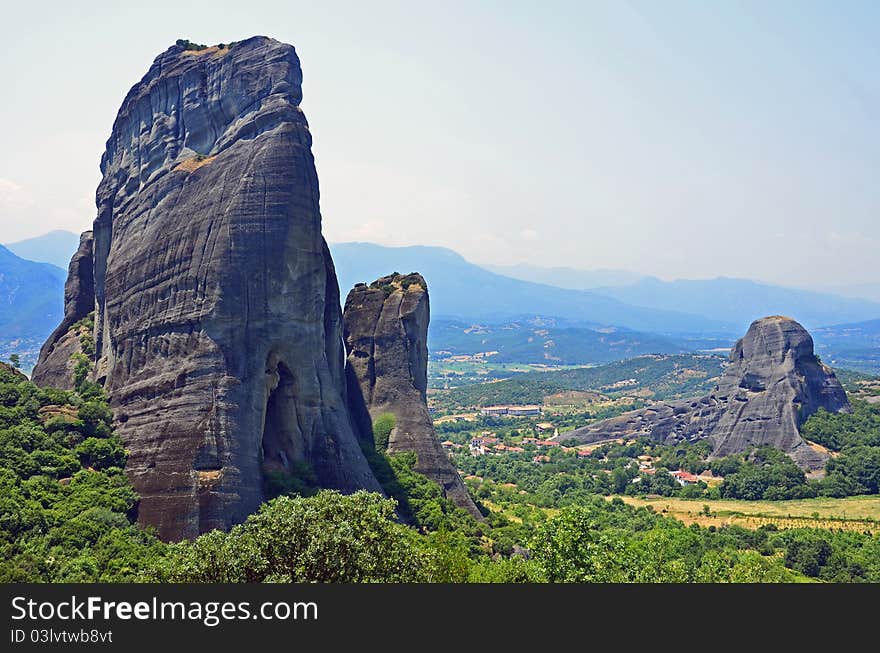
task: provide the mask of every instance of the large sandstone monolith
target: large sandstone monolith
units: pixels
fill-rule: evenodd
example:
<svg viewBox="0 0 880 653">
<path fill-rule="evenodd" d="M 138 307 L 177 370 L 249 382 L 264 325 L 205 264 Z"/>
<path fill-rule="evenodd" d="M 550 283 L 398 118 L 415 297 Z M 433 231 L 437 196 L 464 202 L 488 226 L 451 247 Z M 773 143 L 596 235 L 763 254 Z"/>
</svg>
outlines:
<svg viewBox="0 0 880 653">
<path fill-rule="evenodd" d="M 428 350 L 427 335 L 430 313 L 427 286 L 421 275 L 415 273 L 408 275 L 394 274 L 377 280 L 370 285 L 360 284 L 350 292 L 345 302 L 344 331 L 348 353 L 349 405 L 362 434 L 372 444 L 372 421 L 393 414 L 393 425 L 387 443 L 388 453 L 413 452 L 417 458 L 415 469 L 440 485 L 447 497 L 477 518 L 482 518 L 455 468 L 439 443 L 426 403 Z"/>
<path fill-rule="evenodd" d="M 156 526 L 163 538 L 175 540 L 240 522 L 266 499 L 268 489 L 295 479 L 345 491 L 380 489 L 361 450 L 347 411 L 340 304 L 334 267 L 321 232 L 318 184 L 307 121 L 300 107 L 302 75 L 295 48 L 266 37 L 255 37 L 227 46 L 196 49 L 182 41 L 158 56 L 144 78 L 129 91 L 117 116 L 101 162 L 103 177 L 97 192 L 98 215 L 94 223 L 94 282 L 96 378 L 106 388 L 121 437 L 130 454 L 127 471 L 140 500 L 139 521 Z"/>
<path fill-rule="evenodd" d="M 712 394 L 695 400 L 657 403 L 648 407 L 590 425 L 560 436 L 559 440 L 586 443 L 617 437 L 647 436 L 657 441 L 671 443 L 708 438 L 713 447 L 711 457 L 720 457 L 743 452 L 762 446 L 771 446 L 788 453 L 797 464 L 806 469 L 822 468 L 827 456 L 820 448 L 811 446 L 800 437 L 799 429 L 806 419 L 820 408 L 834 413 L 851 411 L 845 392 L 831 369 L 815 356 L 812 337 L 799 323 L 787 317 L 773 316 L 754 321 L 747 333 L 733 348 L 725 371 Z"/>
</svg>

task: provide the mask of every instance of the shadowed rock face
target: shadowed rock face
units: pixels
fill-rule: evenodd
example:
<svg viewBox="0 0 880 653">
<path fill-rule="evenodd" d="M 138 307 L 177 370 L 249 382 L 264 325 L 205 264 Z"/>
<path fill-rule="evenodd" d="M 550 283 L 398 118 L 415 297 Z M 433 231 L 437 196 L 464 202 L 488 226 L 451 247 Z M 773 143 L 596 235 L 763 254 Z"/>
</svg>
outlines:
<svg viewBox="0 0 880 653">
<path fill-rule="evenodd" d="M 439 484 L 447 497 L 476 517 L 482 518 L 454 467 L 439 443 L 426 404 L 427 381 L 429 301 L 426 283 L 420 274 L 396 275 L 380 278 L 370 286 L 359 284 L 347 296 L 344 313 L 344 329 L 348 355 L 347 367 L 349 402 L 352 414 L 364 439 L 373 447 L 372 420 L 389 413 L 395 416 L 395 425 L 391 432 L 387 449 L 389 453 L 414 452 L 417 456 L 416 470 Z"/>
<path fill-rule="evenodd" d="M 302 75 L 294 47 L 258 36 L 227 48 L 190 51 L 175 45 L 157 57 L 147 74 L 127 95 L 118 114 L 101 163 L 103 178 L 97 190 L 98 216 L 94 224 L 94 296 L 98 379 L 107 390 L 122 440 L 130 453 L 127 471 L 140 498 L 139 521 L 157 526 L 163 538 L 175 540 L 240 522 L 264 500 L 265 474 L 291 474 L 310 466 L 321 486 L 351 491 L 361 488 L 381 491 L 360 449 L 347 411 L 339 293 L 334 268 L 321 232 L 318 185 L 307 122 L 300 108 Z"/>
<path fill-rule="evenodd" d="M 799 434 L 799 428 L 807 418 L 821 408 L 834 412 L 851 412 L 845 392 L 832 371 L 818 360 L 814 353 L 812 338 L 802 326 L 790 318 L 775 316 L 754 321 L 744 338 L 740 339 L 731 351 L 729 364 L 713 393 L 697 400 L 660 403 L 582 428 L 561 436 L 560 440 L 588 443 L 616 437 L 647 436 L 664 443 L 708 438 L 713 446 L 712 458 L 746 451 L 756 446 L 772 446 L 788 453 L 797 464 L 806 469 L 822 468 L 826 458 L 825 454 L 806 443 Z"/>
<path fill-rule="evenodd" d="M 32 373 L 32 382 L 43 387 L 53 387 L 69 390 L 74 388 L 73 370 L 74 364 L 71 357 L 81 351 L 79 334 L 71 330 L 71 326 L 89 315 L 95 308 L 95 301 L 93 271 L 93 239 L 91 230 L 81 234 L 79 247 L 73 256 L 69 265 L 67 280 L 65 286 L 64 317 L 59 325 L 49 337 L 41 349 L 38 361 Z"/>
</svg>

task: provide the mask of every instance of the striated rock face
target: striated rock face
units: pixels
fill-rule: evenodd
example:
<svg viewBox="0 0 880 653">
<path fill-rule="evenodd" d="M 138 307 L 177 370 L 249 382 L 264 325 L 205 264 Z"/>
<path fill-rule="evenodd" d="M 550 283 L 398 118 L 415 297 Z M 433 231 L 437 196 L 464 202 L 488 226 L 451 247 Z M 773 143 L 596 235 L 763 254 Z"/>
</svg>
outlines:
<svg viewBox="0 0 880 653">
<path fill-rule="evenodd" d="M 78 249 L 70 261 L 65 289 L 64 314 L 62 321 L 50 336 L 41 349 L 38 361 L 32 373 L 32 381 L 39 386 L 72 390 L 74 386 L 72 355 L 81 351 L 79 334 L 71 329 L 74 324 L 86 317 L 95 309 L 93 254 L 93 236 L 91 231 L 86 231 L 81 235 Z"/>
<path fill-rule="evenodd" d="M 363 438 L 373 445 L 372 421 L 386 414 L 394 415 L 395 425 L 390 434 L 387 449 L 389 453 L 414 452 L 417 456 L 416 470 L 439 484 L 448 498 L 478 518 L 482 517 L 469 495 L 461 479 L 438 441 L 426 403 L 427 384 L 429 301 L 427 286 L 420 274 L 396 275 L 381 278 L 369 286 L 360 283 L 347 296 L 344 313 L 344 331 L 348 354 L 347 368 L 349 405 Z"/>
<path fill-rule="evenodd" d="M 756 320 L 731 351 L 729 364 L 713 393 L 697 400 L 661 403 L 588 426 L 566 434 L 559 439 L 587 443 L 615 437 L 647 436 L 664 443 L 708 438 L 713 446 L 712 457 L 720 457 L 745 451 L 758 446 L 772 446 L 786 452 L 803 468 L 814 469 L 823 467 L 826 455 L 801 439 L 799 428 L 807 418 L 821 408 L 834 412 L 851 412 L 845 392 L 832 371 L 815 357 L 812 338 L 802 326 L 790 318 L 775 316 Z"/>
<path fill-rule="evenodd" d="M 240 522 L 264 500 L 266 479 L 312 473 L 322 487 L 381 491 L 360 449 L 346 406 L 341 318 L 335 270 L 321 232 L 318 184 L 307 121 L 300 108 L 302 73 L 294 47 L 263 37 L 255 37 L 228 47 L 190 51 L 177 44 L 158 56 L 144 78 L 130 90 L 119 111 L 101 163 L 103 178 L 97 190 L 98 215 L 94 224 L 94 289 L 97 378 L 107 390 L 121 437 L 130 453 L 127 471 L 140 498 L 139 520 L 157 527 L 163 538 L 174 540 Z"/>
</svg>

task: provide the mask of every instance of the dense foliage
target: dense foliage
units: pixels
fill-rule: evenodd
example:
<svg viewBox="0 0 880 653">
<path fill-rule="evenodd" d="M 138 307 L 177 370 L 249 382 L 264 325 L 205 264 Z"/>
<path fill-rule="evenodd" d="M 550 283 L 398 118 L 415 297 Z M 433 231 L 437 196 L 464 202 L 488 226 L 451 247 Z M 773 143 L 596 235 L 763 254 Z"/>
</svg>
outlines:
<svg viewBox="0 0 880 653">
<path fill-rule="evenodd" d="M 805 422 L 801 429 L 803 437 L 835 451 L 840 451 L 848 447 L 859 446 L 880 447 L 880 404 L 872 404 L 862 400 L 855 400 L 851 402 L 853 410 L 852 414 L 831 413 L 821 408 Z"/>
<path fill-rule="evenodd" d="M 493 352 L 488 359 L 495 363 L 524 363 L 569 365 L 602 364 L 646 354 L 674 354 L 685 350 L 681 344 L 659 335 L 620 329 L 611 331 L 579 326 L 558 325 L 553 319 L 536 318 L 531 320 L 494 324 L 475 325 L 470 323 L 445 319 L 431 320 L 429 338 L 434 352 L 442 352 L 442 356 L 471 356 L 485 352 Z"/>
<path fill-rule="evenodd" d="M 495 383 L 471 385 L 437 393 L 433 399 L 441 407 L 487 406 L 497 404 L 541 404 L 546 396 L 569 390 L 599 390 L 612 396 L 625 392 L 632 393 L 642 389 L 648 390 L 656 400 L 687 396 L 696 396 L 710 389 L 721 372 L 723 361 L 720 357 L 704 355 L 658 355 L 640 357 L 591 368 L 582 368 L 549 372 L 534 372 L 517 375 L 513 378 Z"/>
<path fill-rule="evenodd" d="M 877 581 L 880 577 L 880 537 L 812 529 L 777 531 L 769 526 L 752 531 L 737 527 L 713 528 L 685 527 L 678 521 L 624 505 L 619 499 L 611 502 L 600 500 L 567 508 L 538 529 L 533 541 L 534 556 L 551 582 L 789 582 L 812 578 L 828 581 Z"/>
<path fill-rule="evenodd" d="M 807 487 L 819 492 L 830 479 L 843 478 L 854 487 L 877 492 L 872 430 L 873 408 L 860 405 L 845 427 L 833 421 L 841 416 L 819 416 L 822 437 L 841 449 L 824 482 L 807 482 L 785 456 L 769 449 L 707 463 L 726 479 L 720 486 L 679 486 L 665 470 L 705 468 L 705 445 L 664 447 L 645 441 L 599 446 L 587 457 L 555 447 L 525 443 L 520 454 L 475 456 L 462 453 L 455 460 L 466 473 L 486 519 L 481 523 L 443 497 L 441 488 L 417 472 L 415 455 L 388 455 L 374 447 L 364 448 L 388 497 L 362 492 L 347 496 L 309 486 L 278 488 L 281 495 L 228 533 L 214 531 L 189 542 L 167 545 L 133 523 L 137 500 L 122 470 L 126 455 L 112 429 L 111 416 L 102 388 L 90 381 L 86 364 L 76 360 L 76 392 L 39 389 L 10 366 L 0 367 L 0 581 L 36 581 L 349 582 L 695 582 L 880 581 L 880 536 L 831 530 L 684 526 L 678 520 L 596 495 L 653 492 L 666 495 L 770 496 Z M 638 469 L 635 458 L 649 451 L 657 471 L 651 476 Z M 519 442 L 526 428 L 515 421 L 504 437 Z"/>
<path fill-rule="evenodd" d="M 281 497 L 263 506 L 260 511 L 228 533 L 214 531 L 189 542 L 185 541 L 171 546 L 166 557 L 159 561 L 149 575 L 150 579 L 165 582 L 397 582 L 430 580 L 432 561 L 411 530 L 393 520 L 395 502 L 364 491 L 347 497 L 334 492 L 323 491 L 311 498 Z"/>
<path fill-rule="evenodd" d="M 75 393 L 39 389 L 11 368 L 0 364 L 0 558 L 0 582 L 40 581 L 75 582 L 132 580 L 162 551 L 162 545 L 149 533 L 132 525 L 131 520 L 137 499 L 122 471 L 126 455 L 112 430 L 110 412 L 102 394 L 83 379 Z"/>
</svg>

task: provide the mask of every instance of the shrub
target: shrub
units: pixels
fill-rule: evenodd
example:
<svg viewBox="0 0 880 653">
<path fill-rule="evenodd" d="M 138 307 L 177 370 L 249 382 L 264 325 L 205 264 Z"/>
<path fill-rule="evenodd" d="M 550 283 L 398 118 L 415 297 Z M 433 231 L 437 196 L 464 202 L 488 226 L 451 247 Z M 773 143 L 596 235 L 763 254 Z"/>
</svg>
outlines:
<svg viewBox="0 0 880 653">
<path fill-rule="evenodd" d="M 387 450 L 391 433 L 396 425 L 396 418 L 394 414 L 386 413 L 379 416 L 373 423 L 373 436 L 376 449 L 381 452 Z"/>
</svg>

